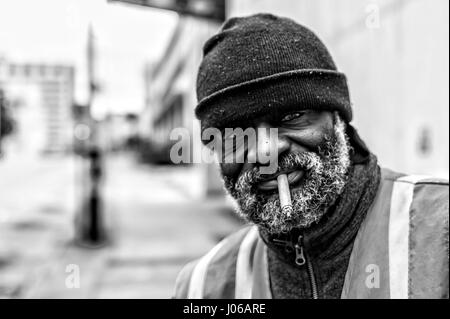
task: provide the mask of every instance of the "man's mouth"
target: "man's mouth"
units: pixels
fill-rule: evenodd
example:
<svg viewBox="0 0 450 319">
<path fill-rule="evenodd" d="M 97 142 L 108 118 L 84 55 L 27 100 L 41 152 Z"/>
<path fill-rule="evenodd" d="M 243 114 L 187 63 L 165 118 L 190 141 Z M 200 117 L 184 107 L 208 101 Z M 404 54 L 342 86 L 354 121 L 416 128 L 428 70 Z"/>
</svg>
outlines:
<svg viewBox="0 0 450 319">
<path fill-rule="evenodd" d="M 288 181 L 289 185 L 294 185 L 298 183 L 300 179 L 304 176 L 304 171 L 300 170 L 296 170 L 288 173 L 284 172 L 281 172 L 275 175 L 270 176 L 270 178 L 266 179 L 265 179 L 257 184 L 257 188 L 260 190 L 265 191 L 269 191 L 274 190 L 278 188 L 277 176 L 281 174 L 287 174 Z"/>
</svg>

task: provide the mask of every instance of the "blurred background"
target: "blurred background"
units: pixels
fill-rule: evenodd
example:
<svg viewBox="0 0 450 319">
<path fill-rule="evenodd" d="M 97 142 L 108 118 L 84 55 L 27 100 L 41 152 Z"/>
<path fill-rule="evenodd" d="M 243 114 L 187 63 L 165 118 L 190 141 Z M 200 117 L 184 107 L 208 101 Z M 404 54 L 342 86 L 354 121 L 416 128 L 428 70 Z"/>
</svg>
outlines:
<svg viewBox="0 0 450 319">
<path fill-rule="evenodd" d="M 168 153 L 174 142 L 168 138 L 172 128 L 186 127 L 196 141 L 199 123 L 194 118 L 196 73 L 203 43 L 214 34 L 226 18 L 261 12 L 269 12 L 290 17 L 314 30 L 328 46 L 340 70 L 347 75 L 354 109 L 354 125 L 382 165 L 403 172 L 449 177 L 449 3 L 445 0 L 227 0 L 0 0 L 0 298 L 168 298 L 172 296 L 176 275 L 185 263 L 203 254 L 222 238 L 243 225 L 232 213 L 232 204 L 223 191 L 216 164 L 172 165 Z"/>
</svg>

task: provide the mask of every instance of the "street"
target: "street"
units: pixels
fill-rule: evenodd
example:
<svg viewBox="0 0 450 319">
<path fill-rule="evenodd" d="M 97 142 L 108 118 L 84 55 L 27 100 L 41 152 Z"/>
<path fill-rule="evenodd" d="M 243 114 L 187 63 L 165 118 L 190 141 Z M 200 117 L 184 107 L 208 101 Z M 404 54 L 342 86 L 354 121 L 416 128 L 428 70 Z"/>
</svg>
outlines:
<svg viewBox="0 0 450 319">
<path fill-rule="evenodd" d="M 219 240 L 239 227 L 241 223 L 231 213 L 229 205 L 223 198 L 203 200 L 199 194 L 201 181 L 196 167 L 156 167 L 139 164 L 129 155 L 114 155 L 105 161 L 103 224 L 109 240 L 103 247 L 93 248 L 84 247 L 74 242 L 74 220 L 80 209 L 81 160 L 71 157 L 47 157 L 40 160 L 8 159 L 0 163 L 0 297 L 5 298 L 171 298 L 176 276 L 184 264 L 204 254 Z"/>
</svg>

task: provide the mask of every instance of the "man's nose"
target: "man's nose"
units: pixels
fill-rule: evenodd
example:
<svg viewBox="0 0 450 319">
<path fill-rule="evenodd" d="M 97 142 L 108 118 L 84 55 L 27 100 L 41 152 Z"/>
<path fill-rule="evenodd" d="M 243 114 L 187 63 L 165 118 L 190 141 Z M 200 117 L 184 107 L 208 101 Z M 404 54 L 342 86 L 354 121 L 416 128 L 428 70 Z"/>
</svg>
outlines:
<svg viewBox="0 0 450 319">
<path fill-rule="evenodd" d="M 291 147 L 291 141 L 286 137 L 278 134 L 278 130 L 272 127 L 266 123 L 262 123 L 256 127 L 256 144 L 249 152 L 248 157 L 256 159 L 256 163 L 263 165 L 267 165 L 267 158 L 270 156 L 276 156 L 278 157 L 282 154 L 289 151 Z"/>
</svg>

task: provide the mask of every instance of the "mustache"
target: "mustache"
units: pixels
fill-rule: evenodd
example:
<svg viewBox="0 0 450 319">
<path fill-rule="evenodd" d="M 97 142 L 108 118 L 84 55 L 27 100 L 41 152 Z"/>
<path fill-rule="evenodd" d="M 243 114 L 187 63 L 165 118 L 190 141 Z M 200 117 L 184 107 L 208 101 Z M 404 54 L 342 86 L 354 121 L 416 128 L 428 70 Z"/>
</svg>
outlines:
<svg viewBox="0 0 450 319">
<path fill-rule="evenodd" d="M 255 187 L 255 185 L 264 180 L 270 179 L 271 175 L 273 178 L 282 172 L 294 170 L 302 170 L 307 172 L 312 170 L 320 172 L 322 168 L 322 163 L 319 155 L 312 152 L 304 152 L 298 153 L 292 152 L 284 155 L 279 160 L 277 169 L 275 173 L 270 175 L 260 174 L 260 167 L 255 167 L 244 173 L 238 178 L 235 184 L 235 189 L 238 191 L 248 191 Z"/>
</svg>

